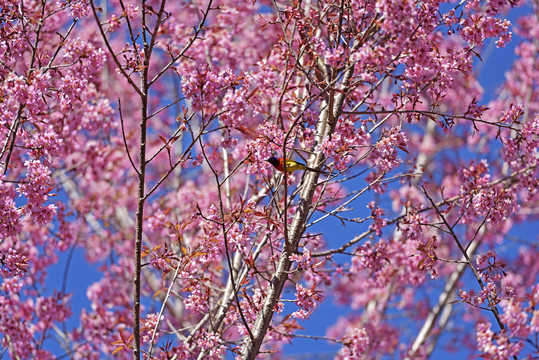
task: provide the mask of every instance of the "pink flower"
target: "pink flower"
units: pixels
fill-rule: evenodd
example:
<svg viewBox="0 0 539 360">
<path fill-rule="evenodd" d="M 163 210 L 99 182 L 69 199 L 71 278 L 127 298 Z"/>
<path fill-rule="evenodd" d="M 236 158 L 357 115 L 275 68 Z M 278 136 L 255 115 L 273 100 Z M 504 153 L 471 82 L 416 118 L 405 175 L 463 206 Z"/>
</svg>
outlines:
<svg viewBox="0 0 539 360">
<path fill-rule="evenodd" d="M 313 285 L 311 289 L 305 289 L 301 284 L 296 284 L 296 305 L 298 305 L 300 309 L 296 311 L 292 315 L 293 317 L 298 318 L 304 320 L 310 317 L 314 309 L 323 298 L 319 292 L 315 290 L 315 285 Z"/>
<path fill-rule="evenodd" d="M 490 329 L 490 324 L 484 323 L 479 323 L 476 328 L 476 332 L 478 349 L 490 359 L 495 360 L 505 360 L 511 357 L 518 355 L 524 346 L 524 342 L 522 340 L 512 341 L 508 336 L 505 330 L 495 333 Z"/>
<path fill-rule="evenodd" d="M 24 208 L 25 213 L 30 214 L 31 218 L 39 224 L 44 225 L 52 221 L 52 219 L 56 213 L 56 206 L 52 204 L 47 205 L 43 204 L 48 200 L 49 194 L 53 188 L 52 181 L 49 168 L 45 166 L 38 160 L 25 161 L 25 165 L 27 168 L 27 172 L 25 182 L 20 184 L 17 190 L 20 194 L 25 196 L 27 200 L 27 203 Z"/>
<path fill-rule="evenodd" d="M 375 207 L 375 203 L 376 202 L 372 201 L 366 206 L 371 210 L 371 215 L 374 220 L 374 224 L 370 225 L 368 229 L 374 229 L 378 237 L 382 234 L 382 230 L 387 224 L 387 219 L 381 217 L 385 214 L 383 209 L 379 207 Z"/>
<path fill-rule="evenodd" d="M 209 333 L 203 330 L 200 335 L 197 339 L 197 344 L 201 349 L 205 350 L 207 354 L 206 358 L 210 360 L 218 360 L 222 359 L 226 349 L 222 342 L 220 335 L 216 333 Z"/>
<path fill-rule="evenodd" d="M 527 338 L 530 334 L 530 329 L 528 319 L 528 313 L 522 309 L 521 304 L 518 300 L 512 298 L 502 303 L 503 313 L 501 314 L 501 318 L 504 323 L 507 327 L 511 336 L 512 337 L 522 339 Z"/>
<path fill-rule="evenodd" d="M 399 127 L 394 127 L 389 131 L 376 143 L 373 153 L 369 157 L 369 161 L 375 165 L 380 172 L 386 173 L 397 167 L 401 164 L 402 160 L 397 158 L 397 148 L 406 151 L 406 147 L 408 140 L 407 136 L 401 131 Z"/>
<path fill-rule="evenodd" d="M 340 359 L 355 360 L 360 360 L 365 359 L 366 352 L 368 348 L 370 341 L 367 332 L 365 328 L 354 328 L 352 334 L 348 335 L 343 338 L 343 348 L 339 351 L 338 355 Z"/>
<path fill-rule="evenodd" d="M 0 178 L 0 238 L 12 237 L 21 232 L 21 226 L 20 219 L 23 213 L 23 211 L 17 207 L 14 200 L 15 192 L 11 184 L 4 182 L 5 177 L 3 174 Z"/>
</svg>

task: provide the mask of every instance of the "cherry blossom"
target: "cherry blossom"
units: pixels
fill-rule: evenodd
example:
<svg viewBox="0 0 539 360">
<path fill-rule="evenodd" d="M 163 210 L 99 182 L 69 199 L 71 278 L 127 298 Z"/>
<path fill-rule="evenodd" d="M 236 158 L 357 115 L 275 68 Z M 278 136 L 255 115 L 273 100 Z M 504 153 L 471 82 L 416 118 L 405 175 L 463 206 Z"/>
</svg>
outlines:
<svg viewBox="0 0 539 360">
<path fill-rule="evenodd" d="M 539 195 L 538 4 L 529 1 L 473 0 L 455 3 L 374 0 L 298 2 L 212 0 L 193 2 L 75 0 L 47 2 L 4 0 L 0 10 L 0 314 L 0 343 L 9 359 L 104 359 L 223 359 L 287 358 L 288 344 L 301 346 L 300 336 L 314 352 L 323 339 L 337 359 L 392 358 L 425 359 L 456 348 L 459 355 L 495 359 L 538 357 L 539 305 L 536 225 Z M 292 173 L 279 172 L 266 161 L 272 156 L 293 159 L 307 166 Z M 496 88 L 490 83 L 491 71 L 505 75 Z M 322 313 L 325 330 L 310 327 Z"/>
</svg>

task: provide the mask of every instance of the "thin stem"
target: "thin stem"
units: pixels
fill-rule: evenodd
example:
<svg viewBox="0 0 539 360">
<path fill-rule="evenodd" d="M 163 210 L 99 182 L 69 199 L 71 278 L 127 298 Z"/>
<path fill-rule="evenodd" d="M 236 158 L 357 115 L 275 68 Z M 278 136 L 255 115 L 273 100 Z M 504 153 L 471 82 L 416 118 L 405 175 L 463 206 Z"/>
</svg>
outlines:
<svg viewBox="0 0 539 360">
<path fill-rule="evenodd" d="M 424 193 L 427 198 L 431 203 L 433 207 L 438 215 L 442 220 L 447 228 L 450 234 L 454 239 L 457 246 L 463 255 L 467 262 L 468 267 L 471 269 L 476 279 L 482 290 L 485 290 L 485 286 L 476 268 L 474 267 L 466 250 L 461 243 L 458 237 L 455 233 L 453 229 L 447 221 L 445 217 L 441 212 L 432 199 L 424 187 L 422 187 Z M 505 330 L 505 327 L 499 315 L 499 311 L 494 301 L 487 292 L 487 300 L 489 304 L 489 309 L 493 314 L 497 322 L 500 327 L 500 329 Z M 516 355 L 512 358 L 516 359 Z"/>
<path fill-rule="evenodd" d="M 125 130 L 124 126 L 124 122 L 121 105 L 121 101 L 119 97 L 118 99 L 118 108 L 120 117 L 121 129 L 122 136 L 127 156 L 134 170 L 139 174 L 139 171 L 133 161 L 131 156 L 127 142 Z"/>
</svg>

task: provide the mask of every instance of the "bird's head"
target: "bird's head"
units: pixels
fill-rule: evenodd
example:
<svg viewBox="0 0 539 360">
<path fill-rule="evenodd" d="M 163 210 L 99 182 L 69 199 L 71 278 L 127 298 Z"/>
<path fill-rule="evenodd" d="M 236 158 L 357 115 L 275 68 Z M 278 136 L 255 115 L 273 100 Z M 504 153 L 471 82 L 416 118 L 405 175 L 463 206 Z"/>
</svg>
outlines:
<svg viewBox="0 0 539 360">
<path fill-rule="evenodd" d="M 275 157 L 270 157 L 270 158 L 266 160 L 268 162 L 274 166 L 278 166 L 279 162 L 279 160 Z"/>
</svg>

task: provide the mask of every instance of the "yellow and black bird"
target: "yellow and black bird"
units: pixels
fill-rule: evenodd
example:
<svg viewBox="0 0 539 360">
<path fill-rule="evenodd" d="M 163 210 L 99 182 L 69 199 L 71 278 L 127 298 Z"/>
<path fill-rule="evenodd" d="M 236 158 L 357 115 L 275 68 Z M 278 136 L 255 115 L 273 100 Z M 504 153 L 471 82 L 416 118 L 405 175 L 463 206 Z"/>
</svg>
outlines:
<svg viewBox="0 0 539 360">
<path fill-rule="evenodd" d="M 294 160 L 282 158 L 271 157 L 265 161 L 270 163 L 273 167 L 279 171 L 284 172 L 286 166 L 286 172 L 291 173 L 297 170 L 306 170 L 322 174 L 327 174 L 327 172 L 319 170 L 314 169 Z"/>
</svg>

